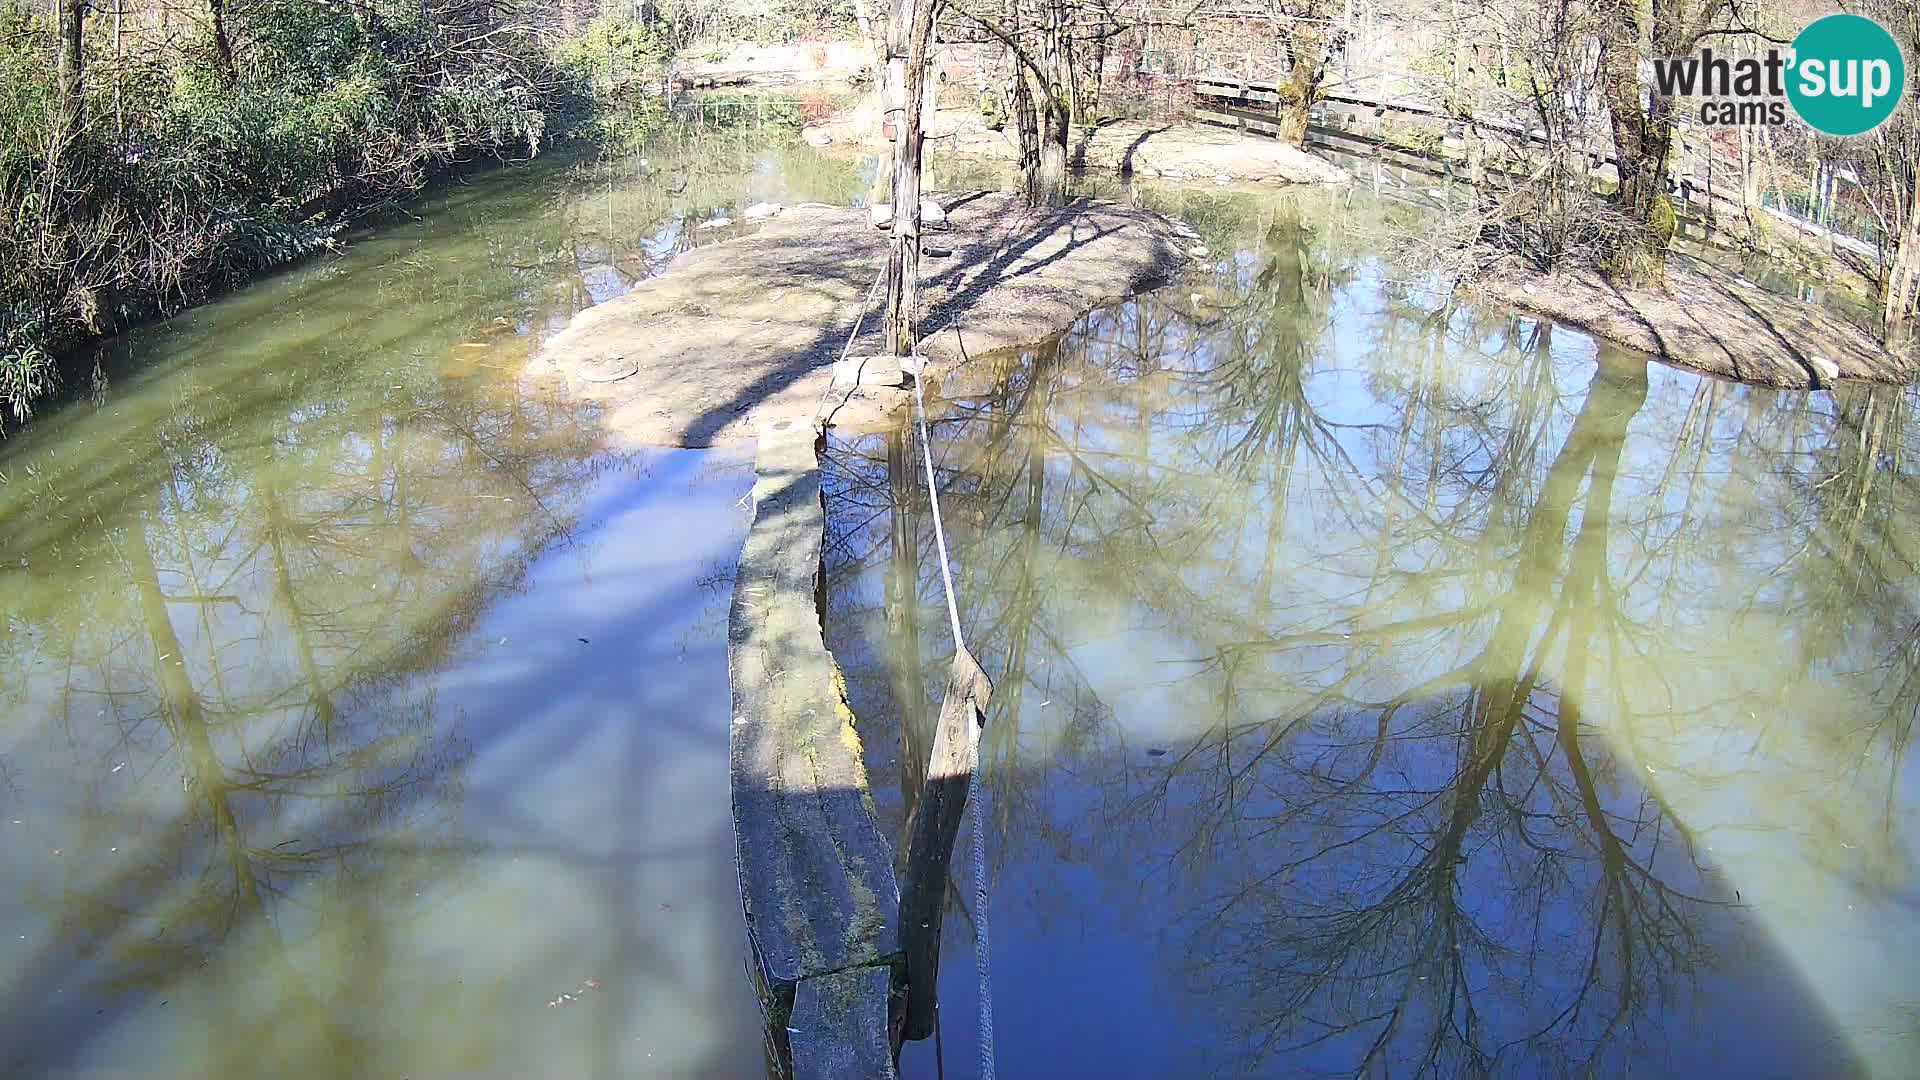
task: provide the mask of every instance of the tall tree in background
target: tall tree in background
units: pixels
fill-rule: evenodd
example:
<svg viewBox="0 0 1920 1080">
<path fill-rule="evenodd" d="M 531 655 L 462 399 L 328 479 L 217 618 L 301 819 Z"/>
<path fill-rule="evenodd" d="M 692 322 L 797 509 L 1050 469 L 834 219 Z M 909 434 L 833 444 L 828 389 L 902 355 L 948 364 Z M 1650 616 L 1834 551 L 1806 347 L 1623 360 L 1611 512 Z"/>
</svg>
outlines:
<svg viewBox="0 0 1920 1080">
<path fill-rule="evenodd" d="M 1642 87 L 1641 59 L 1685 56 L 1733 14 L 1733 0 L 1654 0 L 1644 9 L 1640 0 L 1600 0 L 1593 6 L 1598 26 L 1600 87 L 1608 105 L 1619 178 L 1617 203 L 1629 221 L 1643 230 L 1637 244 L 1629 243 L 1617 268 L 1629 277 L 1658 277 L 1661 261 L 1677 226 L 1674 211 L 1666 195 L 1674 133 L 1674 100 L 1656 87 Z"/>
<path fill-rule="evenodd" d="M 886 71 L 886 110 L 894 132 L 894 176 L 890 242 L 887 269 L 886 349 L 894 356 L 908 355 L 917 339 L 916 315 L 920 250 L 920 208 L 926 68 L 929 48 L 938 11 L 938 0 L 898 0 L 889 31 Z"/>
<path fill-rule="evenodd" d="M 217 69 L 230 86 L 236 78 L 236 67 L 235 54 L 228 25 L 228 0 L 207 0 L 210 24 L 209 29 L 214 49 Z"/>
<path fill-rule="evenodd" d="M 63 129 L 66 135 L 76 131 L 84 121 L 84 21 L 90 0 L 51 0 L 58 31 L 58 78 L 60 90 Z"/>
<path fill-rule="evenodd" d="M 1284 34 L 1280 58 L 1283 73 L 1276 80 L 1280 102 L 1280 138 L 1298 147 L 1305 148 L 1312 109 L 1319 100 L 1328 60 L 1344 45 L 1344 30 L 1320 10 L 1327 5 L 1321 0 L 1286 0 L 1272 5 L 1273 16 L 1282 24 Z"/>
<path fill-rule="evenodd" d="M 1083 100 L 1075 67 L 1075 34 L 1091 38 L 1091 9 L 1063 0 L 1006 0 L 998 11 L 986 6 L 995 0 L 969 0 L 968 6 L 954 9 L 968 25 L 1006 48 L 1010 57 L 1009 93 L 1020 149 L 1023 194 L 1031 205 L 1057 205 L 1065 200 L 1070 132 L 1076 101 Z"/>
<path fill-rule="evenodd" d="M 1862 188 L 1878 217 L 1892 254 L 1883 279 L 1882 312 L 1890 340 L 1909 338 L 1916 302 L 1920 300 L 1920 123 L 1911 107 L 1899 109 L 1869 138 L 1849 143 L 1849 149 L 1858 147 L 1855 172 L 1870 179 L 1871 188 Z M 1920 8 L 1911 0 L 1888 0 L 1863 6 L 1861 13 L 1873 16 L 1889 28 L 1909 58 L 1920 56 Z M 1909 69 L 1908 101 L 1920 98 L 1920 78 Z"/>
</svg>

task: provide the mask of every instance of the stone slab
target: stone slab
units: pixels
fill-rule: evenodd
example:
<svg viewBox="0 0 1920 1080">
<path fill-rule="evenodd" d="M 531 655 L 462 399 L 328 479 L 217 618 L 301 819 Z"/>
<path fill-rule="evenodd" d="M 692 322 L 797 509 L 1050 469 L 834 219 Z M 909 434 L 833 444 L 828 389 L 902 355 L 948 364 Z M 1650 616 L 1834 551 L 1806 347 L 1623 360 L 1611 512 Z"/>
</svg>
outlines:
<svg viewBox="0 0 1920 1080">
<path fill-rule="evenodd" d="M 831 387 L 831 370 L 858 326 L 853 353 L 878 352 L 886 329 L 869 297 L 887 256 L 887 234 L 870 227 L 866 210 L 801 203 L 753 225 L 699 233 L 695 247 L 628 293 L 582 312 L 527 363 L 526 376 L 573 399 L 593 404 L 616 445 L 708 446 L 746 440 L 779 418 L 808 423 L 823 409 L 836 427 L 851 430 L 891 427 L 911 396 L 897 389 L 867 385 L 849 392 Z M 971 191 L 940 196 L 954 228 L 938 237 L 951 257 L 922 262 L 923 338 L 919 346 L 938 378 L 997 351 L 1044 343 L 1071 327 L 1089 309 L 1166 279 L 1186 263 L 1197 237 L 1188 227 L 1142 207 L 1089 199 L 1054 208 L 1028 209 L 1015 194 Z"/>
<path fill-rule="evenodd" d="M 905 382 L 905 366 L 900 357 L 877 355 L 851 356 L 835 362 L 832 379 L 834 387 L 844 387 L 853 385 L 899 387 Z"/>
<path fill-rule="evenodd" d="M 798 986 L 788 1028 L 793 1080 L 893 1080 L 896 1076 L 887 1034 L 890 976 L 887 968 L 861 968 L 805 979 Z"/>
<path fill-rule="evenodd" d="M 875 821 L 857 734 L 838 671 L 824 643 L 817 600 L 824 521 L 814 430 L 796 423 L 785 430 L 762 431 L 756 456 L 755 517 L 744 546 L 729 619 L 729 649 L 733 702 L 730 748 L 735 835 L 743 905 L 752 946 L 770 997 L 791 1002 L 801 980 L 859 967 L 891 965 L 899 960 L 898 894 L 891 849 Z"/>
</svg>

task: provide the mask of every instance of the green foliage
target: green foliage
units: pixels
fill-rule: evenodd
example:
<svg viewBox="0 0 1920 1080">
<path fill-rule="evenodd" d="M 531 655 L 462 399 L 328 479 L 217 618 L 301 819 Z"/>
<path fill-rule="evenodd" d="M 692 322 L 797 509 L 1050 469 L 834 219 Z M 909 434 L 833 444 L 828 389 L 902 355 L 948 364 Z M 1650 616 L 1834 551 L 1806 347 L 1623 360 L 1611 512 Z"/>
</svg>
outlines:
<svg viewBox="0 0 1920 1080">
<path fill-rule="evenodd" d="M 16 422 L 24 422 L 31 414 L 31 403 L 50 389 L 53 360 L 41 345 L 37 327 L 19 311 L 0 312 L 0 404 Z"/>
<path fill-rule="evenodd" d="M 1659 246 L 1663 249 L 1670 244 L 1678 226 L 1678 216 L 1671 199 L 1664 193 L 1655 196 L 1649 215 L 1649 226 Z"/>
<path fill-rule="evenodd" d="M 636 78 L 656 79 L 662 74 L 672 51 L 666 35 L 660 28 L 629 18 L 603 15 L 592 20 L 580 34 L 563 42 L 554 49 L 554 62 L 584 87 Z"/>
<path fill-rule="evenodd" d="M 611 89 L 582 80 L 592 64 L 660 65 L 665 37 L 630 21 L 600 19 L 554 55 L 512 14 L 477 8 L 468 23 L 426 23 L 414 2 L 337 7 L 300 0 L 257 0 L 245 8 L 232 70 L 222 70 L 209 30 L 178 55 L 145 50 L 122 62 L 96 55 L 76 123 L 69 123 L 53 73 L 54 35 L 46 17 L 0 9 L 0 407 L 21 421 L 54 380 L 53 357 L 70 344 L 148 316 L 172 312 L 251 275 L 328 247 L 351 212 L 418 189 L 436 170 L 476 155 L 538 153 L 554 117 L 576 114 Z"/>
<path fill-rule="evenodd" d="M 1003 112 L 999 96 L 991 93 L 982 93 L 979 99 L 980 110 L 984 126 L 989 130 L 998 131 L 1003 129 L 1007 118 Z"/>
<path fill-rule="evenodd" d="M 663 104 L 657 92 L 673 52 L 665 28 L 630 18 L 603 15 L 590 21 L 580 34 L 562 42 L 553 49 L 552 61 L 579 99 L 595 102 L 590 130 L 597 141 L 620 153 L 631 152 L 643 144 L 665 119 Z"/>
</svg>

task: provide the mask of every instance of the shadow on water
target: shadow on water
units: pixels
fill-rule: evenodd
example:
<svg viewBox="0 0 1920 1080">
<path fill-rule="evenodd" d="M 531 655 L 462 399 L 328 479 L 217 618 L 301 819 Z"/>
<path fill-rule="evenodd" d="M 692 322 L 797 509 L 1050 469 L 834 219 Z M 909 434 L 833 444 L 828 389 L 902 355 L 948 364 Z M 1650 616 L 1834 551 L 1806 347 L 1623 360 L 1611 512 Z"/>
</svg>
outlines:
<svg viewBox="0 0 1920 1080">
<path fill-rule="evenodd" d="M 299 1076 L 396 1075 L 741 1076 L 760 1070 L 759 1019 L 745 973 L 727 796 L 725 612 L 752 473 L 741 454 L 694 451 L 605 452 L 593 413 L 551 398 L 518 375 L 530 349 L 579 310 L 631 288 L 693 242 L 698 221 L 757 199 L 853 198 L 858 167 L 821 162 L 790 133 L 720 130 L 663 139 L 641 159 L 502 174 L 427 201 L 416 220 L 373 232 L 345 251 L 104 347 L 101 387 L 0 444 L 0 709 L 0 960 L 0 1070 L 9 1075 Z"/>
<path fill-rule="evenodd" d="M 982 752 L 991 791 L 999 1068 L 1029 1075 L 1410 1075 L 1906 1075 L 1919 1034 L 1920 983 L 1880 960 L 1920 943 L 1909 749 L 1920 692 L 1920 554 L 1911 391 L 1850 387 L 1831 395 L 1754 390 L 1674 371 L 1568 331 L 1489 309 L 1432 310 L 1373 253 L 1389 206 L 1341 196 L 1258 200 L 1204 194 L 1211 273 L 1092 315 L 1051 350 L 1009 358 L 941 404 L 933 438 L 967 638 L 998 686 Z M 899 433 L 836 443 L 830 485 L 830 643 L 846 670 L 883 817 L 898 834 L 925 753 L 949 647 L 925 498 L 909 436 Z M 969 890 L 956 890 L 943 971 L 945 1071 L 966 1076 L 975 1056 Z M 906 1075 L 934 1075 L 931 1047 L 913 1046 Z"/>
</svg>

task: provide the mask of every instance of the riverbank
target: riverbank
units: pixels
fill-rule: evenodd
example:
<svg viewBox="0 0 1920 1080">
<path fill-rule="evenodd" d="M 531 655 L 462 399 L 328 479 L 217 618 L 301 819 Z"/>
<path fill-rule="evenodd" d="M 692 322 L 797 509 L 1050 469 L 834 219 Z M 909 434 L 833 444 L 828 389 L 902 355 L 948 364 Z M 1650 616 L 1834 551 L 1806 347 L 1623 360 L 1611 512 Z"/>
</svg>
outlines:
<svg viewBox="0 0 1920 1080">
<path fill-rule="evenodd" d="M 1913 379 L 1917 369 L 1912 355 L 1890 351 L 1868 331 L 1810 303 L 1765 291 L 1747 280 L 1681 258 L 1670 259 L 1663 284 L 1625 287 L 1592 270 L 1541 272 L 1515 265 L 1500 267 L 1471 284 L 1474 292 L 1583 329 L 1674 364 L 1755 385 L 1789 389 L 1827 388 L 1844 379 L 1901 385 Z"/>
<path fill-rule="evenodd" d="M 800 84 L 824 84 L 849 85 L 865 77 L 872 56 L 863 44 L 850 40 L 825 39 L 784 43 L 737 42 L 695 42 L 683 48 L 672 64 L 674 81 L 694 89 L 718 87 L 770 87 Z"/>
<path fill-rule="evenodd" d="M 580 314 L 529 363 L 528 374 L 558 380 L 569 395 L 600 406 L 603 424 L 618 442 L 634 445 L 705 446 L 749 439 L 758 431 L 811 425 L 823 406 L 834 425 L 856 428 L 881 425 L 907 402 L 906 391 L 868 386 L 850 394 L 830 388 L 832 362 L 839 358 L 882 264 L 887 239 L 863 210 L 813 204 L 787 208 L 762 223 L 721 226 L 740 234 L 687 252 L 665 272 L 621 297 Z M 924 342 L 930 380 L 977 355 L 1040 343 L 1065 330 L 1085 311 L 1167 277 L 1185 263 L 1197 238 L 1187 227 L 1151 211 L 1087 198 L 1053 209 L 1028 209 L 1012 194 L 977 192 L 929 198 L 942 206 L 952 227 L 926 234 L 931 255 L 923 260 Z M 854 352 L 877 352 L 881 330 L 870 312 Z"/>
<path fill-rule="evenodd" d="M 514 6 L 460 13 L 377 13 L 271 4 L 226 27 L 216 17 L 209 41 L 179 39 L 169 27 L 114 21 L 113 58 L 67 68 L 54 60 L 100 24 L 75 5 L 58 10 L 64 26 L 16 12 L 0 14 L 0 96 L 17 107 L 0 110 L 0 406 L 18 423 L 70 372 L 62 359 L 87 342 L 188 308 L 262 273 L 332 247 L 348 220 L 425 188 L 434 177 L 480 157 L 537 157 L 569 123 L 622 103 L 604 94 L 599 72 L 657 68 L 667 43 L 649 27 L 601 17 L 558 39 L 518 21 Z"/>
<path fill-rule="evenodd" d="M 1129 120 L 1117 120 L 1074 130 L 1067 154 L 1071 167 L 1113 170 L 1123 175 L 1258 184 L 1344 184 L 1351 179 L 1343 168 L 1278 140 L 1249 137 L 1224 128 L 1192 122 L 1153 124 Z M 989 129 L 977 111 L 938 109 L 928 123 L 927 145 L 931 154 L 1003 161 L 1018 161 L 1017 137 L 1010 129 Z M 877 106 L 869 100 L 803 132 L 814 145 L 847 145 L 871 149 L 888 144 L 881 133 Z"/>
</svg>

